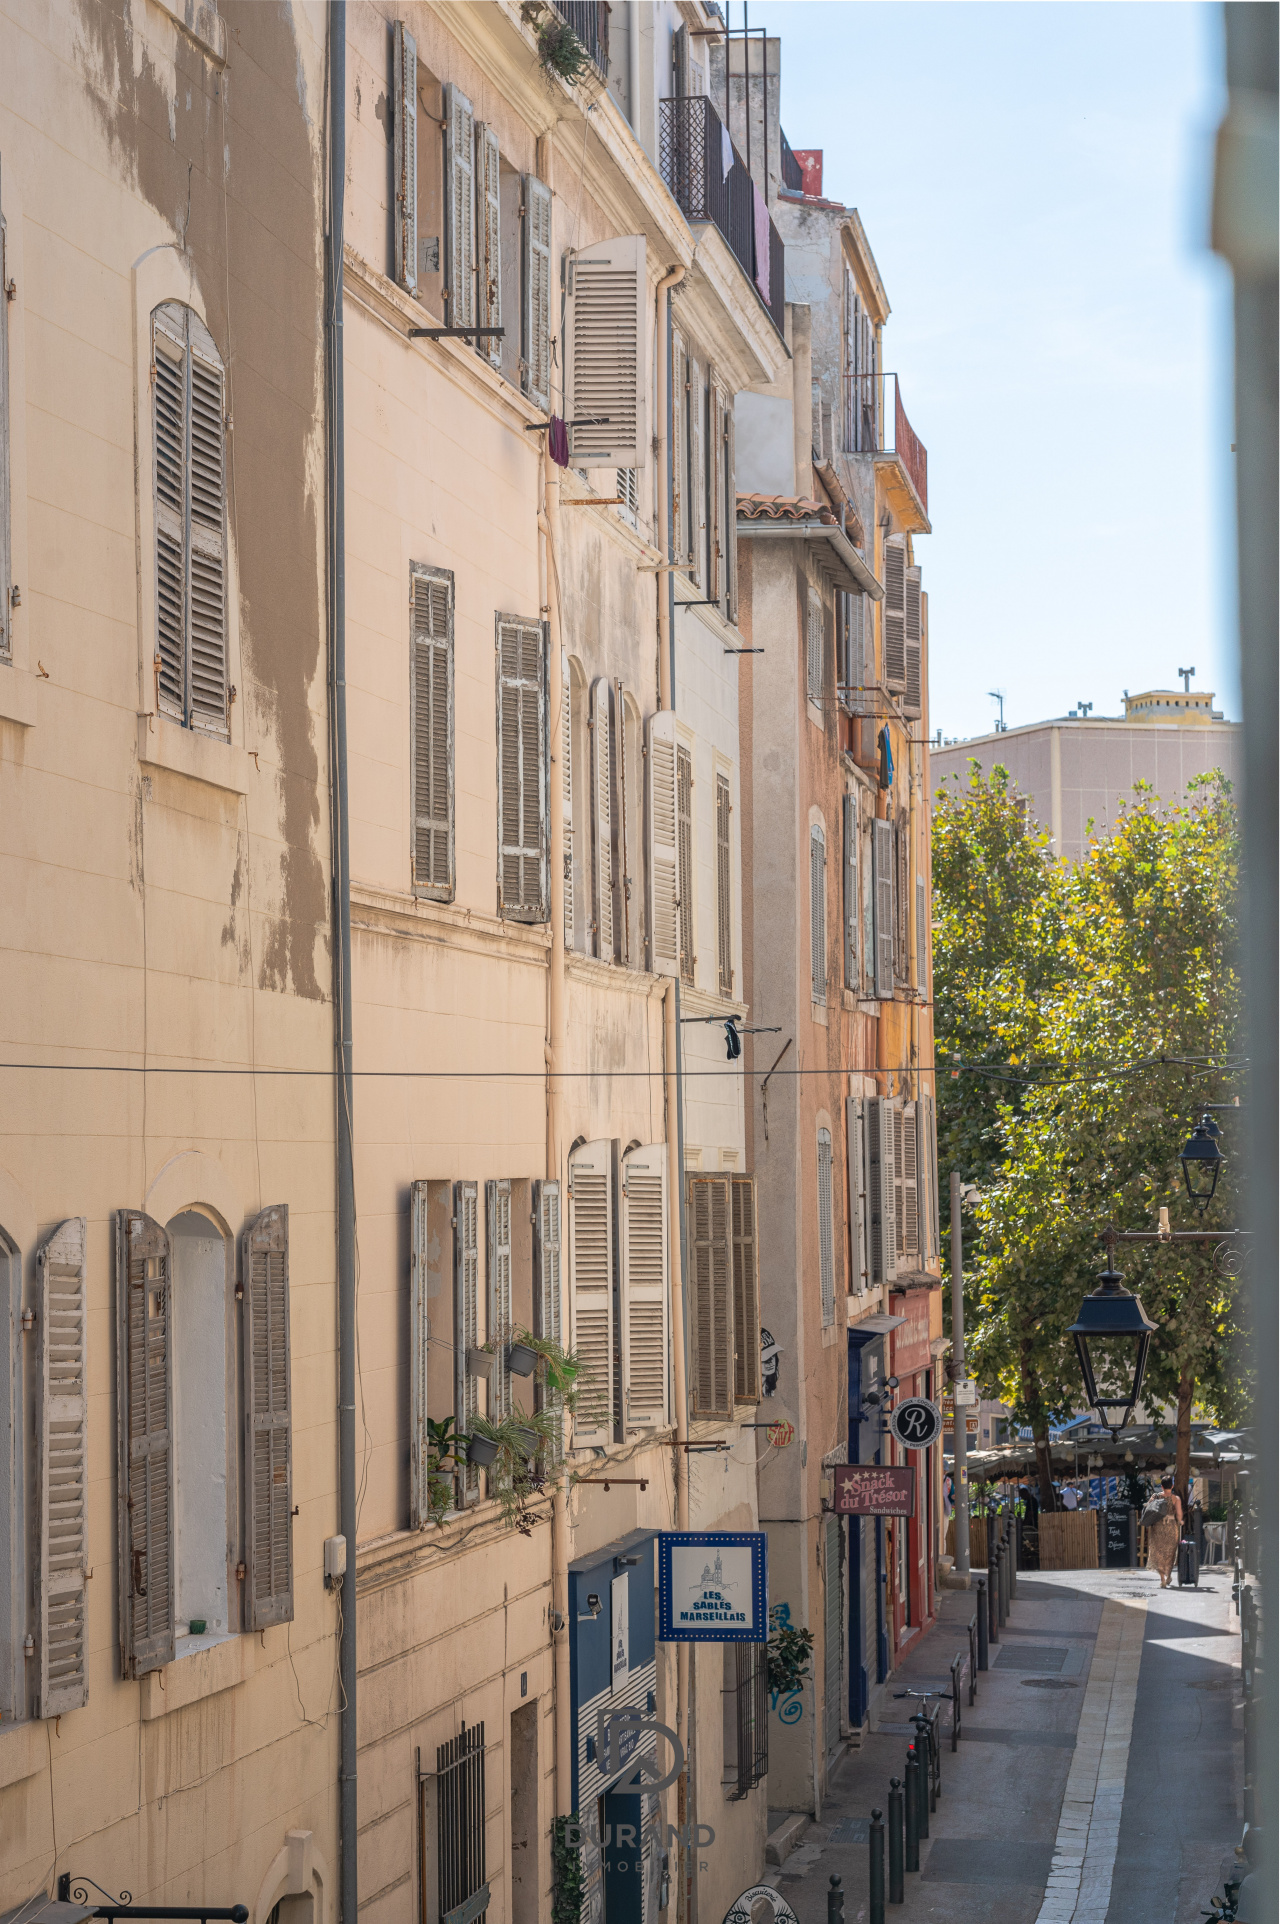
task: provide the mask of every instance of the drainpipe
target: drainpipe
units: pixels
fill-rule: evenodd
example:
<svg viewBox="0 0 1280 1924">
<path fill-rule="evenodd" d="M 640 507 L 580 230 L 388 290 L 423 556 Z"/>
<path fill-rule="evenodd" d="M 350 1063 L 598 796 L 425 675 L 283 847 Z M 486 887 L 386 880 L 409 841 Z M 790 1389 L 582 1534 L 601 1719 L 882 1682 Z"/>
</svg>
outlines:
<svg viewBox="0 0 1280 1924">
<path fill-rule="evenodd" d="M 358 1905 L 357 1822 L 356 1466 L 355 1415 L 356 1294 L 350 888 L 349 876 L 347 725 L 345 698 L 345 476 L 343 355 L 343 244 L 345 157 L 345 0 L 329 0 L 329 216 L 326 243 L 326 318 L 327 430 L 329 461 L 327 500 L 331 848 L 334 928 L 333 995 L 335 1018 L 337 1246 L 340 1435 L 339 1440 L 340 1530 L 346 1542 L 346 1567 L 341 1586 L 340 1674 L 343 1696 L 340 1747 L 340 1913 L 343 1924 L 356 1924 Z"/>
<path fill-rule="evenodd" d="M 672 437 L 671 352 L 672 328 L 669 291 L 685 278 L 685 266 L 677 264 L 671 267 L 657 286 L 655 351 L 657 396 L 655 413 L 658 426 L 657 468 L 662 492 L 658 505 L 660 528 L 664 529 L 667 562 L 677 560 L 671 552 L 674 532 L 672 483 L 669 466 Z M 668 578 L 664 585 L 662 574 L 657 575 L 659 651 L 659 707 L 673 709 L 675 680 L 674 657 L 674 583 Z"/>
</svg>

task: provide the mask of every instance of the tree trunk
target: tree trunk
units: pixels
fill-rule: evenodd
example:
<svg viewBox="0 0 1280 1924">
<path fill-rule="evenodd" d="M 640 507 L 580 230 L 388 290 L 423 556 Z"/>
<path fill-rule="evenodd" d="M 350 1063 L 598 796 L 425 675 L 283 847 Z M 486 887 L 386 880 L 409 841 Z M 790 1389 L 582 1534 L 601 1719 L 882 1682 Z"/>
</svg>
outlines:
<svg viewBox="0 0 1280 1924">
<path fill-rule="evenodd" d="M 1047 1419 L 1043 1407 L 1038 1376 L 1030 1361 L 1031 1343 L 1025 1339 L 1022 1345 L 1021 1368 L 1022 1399 L 1030 1414 L 1037 1464 L 1040 1505 L 1043 1510 L 1052 1512 L 1056 1507 L 1056 1497 L 1053 1485 Z"/>
<path fill-rule="evenodd" d="M 1191 1416 L 1195 1387 L 1195 1379 L 1192 1367 L 1188 1362 L 1183 1368 L 1180 1374 L 1177 1409 L 1176 1445 L 1174 1479 L 1176 1492 L 1182 1500 L 1185 1513 L 1189 1506 L 1191 1427 Z"/>
</svg>

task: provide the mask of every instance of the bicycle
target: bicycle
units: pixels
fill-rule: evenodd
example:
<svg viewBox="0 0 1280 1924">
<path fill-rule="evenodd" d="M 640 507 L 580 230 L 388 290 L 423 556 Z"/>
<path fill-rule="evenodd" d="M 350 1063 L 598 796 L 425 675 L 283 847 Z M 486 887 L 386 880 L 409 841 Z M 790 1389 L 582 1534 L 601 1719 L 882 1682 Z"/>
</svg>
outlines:
<svg viewBox="0 0 1280 1924">
<path fill-rule="evenodd" d="M 921 1702 L 922 1707 L 910 1717 L 917 1729 L 917 1744 L 923 1739 L 925 1760 L 928 1766 L 929 1803 L 930 1811 L 936 1809 L 937 1799 L 941 1794 L 941 1752 L 938 1731 L 942 1700 L 950 1694 L 945 1688 L 917 1691 L 907 1688 L 893 1693 L 896 1699 L 913 1699 Z M 939 1700 L 931 1715 L 928 1704 L 933 1699 Z"/>
</svg>

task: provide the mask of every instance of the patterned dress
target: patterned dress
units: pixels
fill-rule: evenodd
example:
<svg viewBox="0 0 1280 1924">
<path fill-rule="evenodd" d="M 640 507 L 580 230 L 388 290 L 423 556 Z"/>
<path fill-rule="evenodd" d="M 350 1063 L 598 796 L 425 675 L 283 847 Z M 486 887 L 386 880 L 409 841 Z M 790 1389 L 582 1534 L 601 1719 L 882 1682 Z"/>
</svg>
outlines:
<svg viewBox="0 0 1280 1924">
<path fill-rule="evenodd" d="M 1148 1529 L 1148 1562 L 1157 1569 L 1160 1575 L 1162 1587 L 1168 1587 L 1177 1556 L 1180 1537 L 1180 1524 L 1176 1515 L 1170 1514 Z"/>
</svg>

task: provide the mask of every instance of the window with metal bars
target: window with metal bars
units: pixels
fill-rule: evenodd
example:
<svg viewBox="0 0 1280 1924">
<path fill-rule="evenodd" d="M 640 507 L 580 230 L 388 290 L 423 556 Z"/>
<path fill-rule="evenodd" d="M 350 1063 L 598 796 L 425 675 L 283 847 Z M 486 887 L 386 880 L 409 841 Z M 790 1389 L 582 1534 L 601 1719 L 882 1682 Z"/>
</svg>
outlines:
<svg viewBox="0 0 1280 1924">
<path fill-rule="evenodd" d="M 680 979 L 692 984 L 695 980 L 696 966 L 693 885 L 693 768 L 691 752 L 678 744 L 676 754 L 677 841 L 678 869 L 680 962 Z"/>
<path fill-rule="evenodd" d="M 156 633 L 154 667 L 157 709 L 188 728 L 225 736 L 228 729 L 224 368 L 213 338 L 193 310 L 171 301 L 152 313 L 151 389 L 154 477 Z"/>
<path fill-rule="evenodd" d="M 724 1645 L 724 1782 L 731 1800 L 745 1798 L 768 1774 L 768 1749 L 769 1695 L 766 1644 L 737 1643 Z"/>
<path fill-rule="evenodd" d="M 486 1913 L 490 1899 L 485 1866 L 485 1750 L 483 1722 L 468 1728 L 464 1722 L 458 1736 L 437 1747 L 436 1782 L 436 1875 L 438 1903 L 438 1924 L 469 1924 Z M 425 1798 L 426 1782 L 421 1786 Z"/>
<path fill-rule="evenodd" d="M 726 774 L 716 774 L 716 791 L 717 974 L 719 991 L 724 997 L 733 995 L 734 977 L 732 958 L 731 888 L 731 812 L 730 783 Z"/>
</svg>

